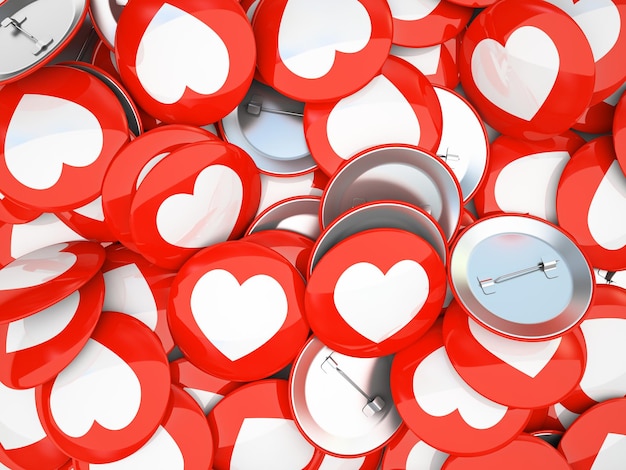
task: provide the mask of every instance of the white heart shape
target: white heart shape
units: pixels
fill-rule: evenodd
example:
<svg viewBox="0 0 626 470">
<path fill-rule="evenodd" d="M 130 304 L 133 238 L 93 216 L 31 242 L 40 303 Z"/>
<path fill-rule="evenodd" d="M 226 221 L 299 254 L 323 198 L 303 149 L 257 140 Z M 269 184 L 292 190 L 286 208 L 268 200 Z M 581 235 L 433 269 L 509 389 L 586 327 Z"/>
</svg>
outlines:
<svg viewBox="0 0 626 470">
<path fill-rule="evenodd" d="M 136 57 L 136 69 L 137 77 L 145 90 L 153 98 L 163 104 L 173 104 L 180 100 L 187 87 L 200 95 L 210 95 L 220 90 L 226 82 L 230 68 L 230 61 L 228 49 L 221 37 L 209 26 L 194 16 L 168 3 L 164 3 L 154 16 L 144 32 L 139 44 Z"/>
<path fill-rule="evenodd" d="M 105 294 L 103 307 L 103 311 L 113 311 L 127 314 L 136 318 L 146 325 L 153 331 L 155 330 L 158 320 L 157 306 L 152 291 L 145 278 L 135 263 L 109 270 L 103 274 L 105 285 Z"/>
<path fill-rule="evenodd" d="M 156 219 L 157 229 L 164 240 L 172 245 L 185 248 L 202 248 L 228 239 L 238 219 L 243 199 L 243 186 L 241 180 L 235 171 L 225 165 L 211 165 L 199 173 L 194 184 L 193 194 L 178 194 L 170 196 L 162 203 L 157 212 Z"/>
<path fill-rule="evenodd" d="M 413 380 L 413 391 L 417 402 L 422 409 L 431 416 L 438 417 L 446 416 L 457 410 L 464 421 L 472 428 L 482 430 L 494 427 L 504 418 L 508 408 L 493 402 L 479 394 L 465 383 L 454 369 L 447 355 L 443 346 L 426 357 L 418 366 L 414 373 Z"/>
<path fill-rule="evenodd" d="M 224 398 L 223 395 L 205 390 L 202 390 L 188 387 L 184 387 L 184 390 L 199 404 L 203 411 L 206 416 L 220 400 Z"/>
<path fill-rule="evenodd" d="M 491 102 L 506 112 L 529 122 L 541 108 L 552 90 L 559 71 L 560 62 L 558 50 L 550 37 L 542 30 L 533 26 L 521 26 L 510 35 L 504 47 L 495 40 L 488 38 L 479 42 L 473 52 L 471 60 L 471 72 L 475 83 L 480 92 Z"/>
<path fill-rule="evenodd" d="M 565 11 L 578 25 L 583 32 L 591 47 L 595 63 L 605 56 L 613 47 L 619 38 L 621 30 L 621 18 L 618 8 L 612 0 L 546 0 L 550 3 Z"/>
<path fill-rule="evenodd" d="M 621 361 L 615 359 L 626 357 L 626 344 L 624 340 L 626 333 L 626 320 L 619 318 L 596 318 L 585 320 L 581 325 L 587 349 L 587 361 L 585 370 L 579 386 L 587 396 L 596 401 L 601 402 L 613 398 L 626 396 L 626 368 Z"/>
<path fill-rule="evenodd" d="M 359 262 L 346 269 L 340 276 L 335 286 L 333 297 L 337 310 L 347 324 L 361 335 L 373 342 L 378 343 L 390 337 L 408 324 L 419 312 L 428 298 L 430 285 L 427 273 L 420 264 L 412 260 L 403 260 L 394 264 L 384 275 L 377 266 L 367 262 Z"/>
<path fill-rule="evenodd" d="M 215 269 L 204 274 L 195 285 L 192 292 L 190 302 L 193 317 L 205 337 L 231 361 L 235 361 L 251 353 L 269 341 L 281 328 L 287 316 L 288 309 L 287 297 L 280 283 L 270 276 L 261 274 L 250 277 L 240 285 L 237 280 L 230 272 L 220 269 Z"/>
<path fill-rule="evenodd" d="M 76 291 L 66 298 L 41 311 L 20 320 L 9 323 L 7 331 L 5 349 L 6 353 L 11 353 L 27 349 L 44 343 L 55 337 L 65 329 L 73 319 L 77 311 L 80 301 L 80 293 Z"/>
<path fill-rule="evenodd" d="M 392 14 L 392 18 L 404 21 L 415 21 L 425 18 L 433 12 L 438 7 L 442 0 L 387 0 Z"/>
<path fill-rule="evenodd" d="M 561 338 L 546 341 L 528 342 L 512 340 L 502 337 L 482 327 L 468 317 L 469 329 L 472 335 L 484 348 L 502 361 L 526 375 L 534 379 L 545 367 L 549 363 L 560 346 Z"/>
<path fill-rule="evenodd" d="M 94 423 L 98 422 L 101 426 L 112 431 L 124 429 L 133 421 L 139 410 L 142 394 L 140 381 L 131 367 L 114 352 L 95 340 L 89 339 L 85 346 L 74 360 L 58 375 L 53 384 L 50 396 L 50 412 L 59 429 L 69 437 L 78 438 L 88 433 Z"/>
<path fill-rule="evenodd" d="M 35 396 L 35 388 L 25 389 L 11 389 L 0 382 L 0 443 L 4 449 L 8 451 L 28 446 L 34 444 L 47 436 L 38 417 Z"/>
<path fill-rule="evenodd" d="M 607 433 L 598 453 L 589 470 L 607 470 L 620 468 L 624 461 L 626 463 L 626 435 L 615 433 Z"/>
<path fill-rule="evenodd" d="M 11 232 L 11 244 L 10 249 L 12 258 L 16 259 L 41 248 L 63 242 L 76 241 L 84 241 L 85 239 L 71 229 L 64 223 L 53 213 L 45 213 L 34 220 L 24 224 L 13 225 Z"/>
<path fill-rule="evenodd" d="M 88 167 L 97 160 L 103 148 L 103 134 L 99 121 L 89 110 L 74 102 L 59 97 L 36 94 L 24 94 L 16 107 L 6 130 L 5 147 L 5 160 L 8 170 L 22 184 L 35 190 L 45 190 L 54 186 L 62 175 L 63 165 L 78 167 Z"/>
<path fill-rule="evenodd" d="M 409 469 L 440 470 L 449 455 L 430 446 L 423 441 L 420 441 L 416 444 L 415 444 L 409 453 L 406 463 L 405 468 Z"/>
<path fill-rule="evenodd" d="M 344 457 L 346 458 L 335 457 L 328 454 L 325 454 L 319 467 L 318 466 L 318 470 L 360 470 L 365 460 L 365 457 L 352 458 Z"/>
<path fill-rule="evenodd" d="M 102 196 L 98 196 L 98 197 L 85 205 L 75 209 L 73 211 L 83 216 L 91 219 L 96 221 L 103 222 L 105 219 L 102 203 Z"/>
<path fill-rule="evenodd" d="M 441 44 L 439 44 L 434 46 L 421 48 L 401 47 L 403 46 L 392 45 L 390 54 L 403 59 L 427 76 L 436 74 L 438 69 L 441 56 Z"/>
<path fill-rule="evenodd" d="M 378 75 L 367 85 L 353 94 L 340 100 L 331 111 L 328 117 L 326 130 L 329 144 L 335 153 L 343 159 L 347 159 L 360 151 L 377 145 L 393 143 L 400 143 L 418 145 L 421 133 L 419 121 L 413 109 L 405 97 L 391 81 L 383 75 Z"/>
<path fill-rule="evenodd" d="M 626 210 L 626 179 L 616 159 L 603 177 L 595 192 L 590 205 L 587 220 L 590 233 L 597 244 L 607 250 L 619 250 L 626 246 L 626 217 L 615 216 L 615 214 L 624 214 Z"/>
<path fill-rule="evenodd" d="M 553 151 L 527 155 L 512 161 L 501 170 L 497 177 L 494 189 L 494 193 L 497 204 L 504 212 L 515 212 L 528 213 L 557 224 L 556 203 L 556 196 L 559 180 L 565 166 L 571 157 L 567 151 Z"/>
<path fill-rule="evenodd" d="M 314 449 L 304 438 L 292 420 L 280 418 L 247 418 L 243 421 L 234 444 L 229 468 L 241 470 L 269 469 L 276 470 L 289 470 L 305 468 L 310 461 L 314 454 Z"/>
<path fill-rule="evenodd" d="M 29 253 L 10 263 L 0 270 L 0 291 L 28 288 L 44 284 L 60 276 L 69 270 L 75 263 L 77 259 L 76 255 L 70 252 L 60 251 L 67 248 L 68 244 L 57 244 Z"/>
<path fill-rule="evenodd" d="M 336 52 L 342 52 L 347 54 L 356 53 L 365 48 L 369 42 L 372 28 L 370 17 L 366 8 L 357 0 L 289 0 L 285 6 L 278 31 L 278 53 L 286 68 L 296 75 L 306 79 L 319 79 L 330 71 L 335 61 Z"/>
<path fill-rule="evenodd" d="M 185 466 L 184 457 L 177 443 L 161 424 L 147 443 L 143 445 L 140 449 L 124 459 L 108 463 L 100 464 L 89 464 L 89 469 L 115 470 L 161 469 L 174 470 L 184 470 Z"/>
</svg>

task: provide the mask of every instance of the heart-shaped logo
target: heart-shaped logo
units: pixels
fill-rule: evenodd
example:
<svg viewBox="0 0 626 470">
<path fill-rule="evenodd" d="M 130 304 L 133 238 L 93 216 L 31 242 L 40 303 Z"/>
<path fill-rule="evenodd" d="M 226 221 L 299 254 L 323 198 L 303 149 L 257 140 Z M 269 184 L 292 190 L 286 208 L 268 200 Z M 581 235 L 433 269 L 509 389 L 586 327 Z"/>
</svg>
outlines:
<svg viewBox="0 0 626 470">
<path fill-rule="evenodd" d="M 426 468 L 435 470 L 440 469 L 449 455 L 438 450 L 430 446 L 423 441 L 419 441 L 412 448 L 407 458 L 405 468 L 410 469 Z"/>
<path fill-rule="evenodd" d="M 523 156 L 515 160 L 504 167 L 497 176 L 494 189 L 494 193 L 497 204 L 504 212 L 515 212 L 528 213 L 552 222 L 557 223 L 556 204 L 556 195 L 559 180 L 565 166 L 571 157 L 567 151 L 553 151 Z"/>
<path fill-rule="evenodd" d="M 281 418 L 245 418 L 242 423 L 234 444 L 230 462 L 230 468 L 277 468 L 277 462 L 280 462 L 280 468 L 305 468 L 311 460 L 314 454 L 314 449 L 303 437 L 292 420 Z"/>
<path fill-rule="evenodd" d="M 57 376 L 52 387 L 50 397 L 50 412 L 59 429 L 69 437 L 77 438 L 87 434 L 95 422 L 110 430 L 120 430 L 125 428 L 133 421 L 139 410 L 142 395 L 141 386 L 138 378 L 130 366 L 114 352 L 95 340 L 90 339 L 76 358 Z"/>
<path fill-rule="evenodd" d="M 626 179 L 616 159 L 610 166 L 600 182 L 591 201 L 589 208 L 587 220 L 589 231 L 596 243 L 606 250 L 620 250 L 626 245 L 626 218 L 610 215 L 614 214 L 622 214 L 626 209 Z"/>
<path fill-rule="evenodd" d="M 46 437 L 46 434 L 42 426 L 37 413 L 34 388 L 26 389 L 11 389 L 0 382 L 0 443 L 5 450 L 10 450 L 22 448 L 35 443 Z"/>
<path fill-rule="evenodd" d="M 80 293 L 77 291 L 66 298 L 41 311 L 20 320 L 12 322 L 8 325 L 5 349 L 7 354 L 33 347 L 43 343 L 55 337 L 67 327 L 74 317 L 78 308 L 80 301 Z"/>
<path fill-rule="evenodd" d="M 225 241 L 230 235 L 239 216 L 243 198 L 243 186 L 241 180 L 235 171 L 225 165 L 213 165 L 206 168 L 199 173 L 194 184 L 193 194 L 178 194 L 168 197 L 160 206 L 156 215 L 156 224 L 160 234 L 165 241 L 172 245 L 185 248 L 202 248 L 218 242 Z"/>
<path fill-rule="evenodd" d="M 365 87 L 353 94 L 340 100 L 331 111 L 327 120 L 327 136 L 330 145 L 337 155 L 344 159 L 349 158 L 360 151 L 377 145 L 391 143 L 419 144 L 421 134 L 419 121 L 413 109 L 405 97 L 391 81 L 383 75 L 378 75 Z M 388 124 L 393 121 L 392 127 Z"/>
<path fill-rule="evenodd" d="M 70 252 L 60 251 L 69 246 L 66 244 L 59 244 L 47 247 L 25 255 L 12 262 L 0 270 L 0 290 L 7 290 L 28 288 L 41 285 L 60 276 L 69 270 L 75 263 L 77 259 L 76 255 Z"/>
<path fill-rule="evenodd" d="M 615 468 L 621 462 L 626 462 L 626 435 L 615 433 L 607 433 L 598 453 L 589 470 L 599 470 Z"/>
<path fill-rule="evenodd" d="M 253 276 L 240 284 L 230 272 L 220 269 L 215 269 L 204 274 L 194 286 L 190 301 L 192 315 L 205 337 L 223 354 L 231 361 L 235 361 L 251 353 L 265 344 L 280 330 L 287 316 L 288 310 L 288 302 L 287 297 L 280 283 L 270 276 L 261 274 Z"/>
<path fill-rule="evenodd" d="M 431 416 L 440 417 L 446 416 L 457 410 L 464 421 L 472 428 L 482 430 L 491 428 L 499 423 L 504 417 L 508 408 L 488 400 L 466 384 L 454 369 L 445 351 L 444 347 L 440 347 L 424 359 L 415 370 L 413 378 L 413 391 L 417 402 L 422 409 Z"/>
<path fill-rule="evenodd" d="M 433 12 L 440 4 L 441 0 L 416 0 L 409 2 L 402 0 L 387 0 L 392 14 L 393 18 L 404 21 L 416 21 L 425 18 Z"/>
<path fill-rule="evenodd" d="M 334 302 L 337 310 L 347 324 L 361 335 L 373 342 L 378 343 L 390 337 L 404 327 L 418 314 L 429 295 L 429 282 L 428 275 L 420 264 L 412 260 L 402 260 L 393 265 L 384 275 L 378 267 L 367 262 L 356 263 L 345 270 L 338 279 L 334 291 Z"/>
<path fill-rule="evenodd" d="M 105 295 L 103 307 L 103 311 L 112 311 L 124 313 L 132 316 L 141 321 L 154 331 L 157 325 L 158 319 L 157 306 L 152 291 L 145 278 L 135 263 L 109 270 L 103 274 L 105 285 Z"/>
<path fill-rule="evenodd" d="M 545 341 L 531 342 L 527 342 L 512 340 L 499 336 L 487 330 L 476 323 L 473 319 L 468 318 L 469 329 L 473 337 L 488 351 L 507 364 L 534 379 L 540 373 L 551 360 L 561 344 L 561 338 Z"/>
<path fill-rule="evenodd" d="M 140 41 L 136 57 L 136 74 L 146 92 L 157 101 L 164 104 L 173 104 L 180 100 L 187 87 L 200 95 L 211 95 L 220 90 L 226 82 L 230 68 L 229 52 L 222 38 L 209 26 L 194 16 L 168 3 L 164 3 L 151 20 Z"/>
<path fill-rule="evenodd" d="M 97 160 L 103 148 L 103 134 L 99 121 L 89 110 L 74 102 L 59 97 L 36 94 L 25 94 L 16 107 L 7 128 L 5 142 L 5 159 L 8 170 L 21 184 L 36 190 L 45 190 L 54 186 L 60 179 L 64 165 L 79 167 L 89 166 Z"/>
<path fill-rule="evenodd" d="M 626 332 L 626 320 L 619 318 L 596 318 L 585 320 L 581 325 L 587 347 L 587 361 L 585 371 L 579 386 L 586 395 L 597 402 L 601 402 L 613 398 L 626 396 L 626 375 L 624 367 L 607 367 L 607 364 L 613 364 L 616 358 L 626 357 L 626 345 L 623 339 Z"/>
<path fill-rule="evenodd" d="M 471 72 L 475 83 L 480 92 L 491 102 L 506 112 L 526 121 L 532 120 L 548 97 L 555 83 L 559 71 L 560 61 L 558 50 L 550 37 L 542 30 L 533 26 L 523 26 L 514 31 L 509 37 L 504 47 L 495 40 L 488 38 L 479 42 L 473 52 L 471 60 Z"/>
<path fill-rule="evenodd" d="M 100 196 L 87 204 L 72 210 L 76 213 L 93 220 L 103 222 L 105 219 L 102 203 L 102 197 Z"/>
<path fill-rule="evenodd" d="M 612 0 L 546 0 L 550 3 L 560 8 L 570 15 L 584 33 L 591 47 L 595 63 L 605 56 L 613 47 L 619 38 L 621 30 L 621 16 L 619 11 L 615 4 Z"/>
<path fill-rule="evenodd" d="M 278 32 L 278 53 L 286 68 L 296 75 L 306 79 L 319 79 L 330 71 L 335 61 L 336 51 L 348 54 L 360 52 L 369 43 L 372 29 L 371 20 L 366 8 L 357 0 L 318 0 L 314 2 L 307 0 L 289 0 L 284 8 Z"/>
</svg>

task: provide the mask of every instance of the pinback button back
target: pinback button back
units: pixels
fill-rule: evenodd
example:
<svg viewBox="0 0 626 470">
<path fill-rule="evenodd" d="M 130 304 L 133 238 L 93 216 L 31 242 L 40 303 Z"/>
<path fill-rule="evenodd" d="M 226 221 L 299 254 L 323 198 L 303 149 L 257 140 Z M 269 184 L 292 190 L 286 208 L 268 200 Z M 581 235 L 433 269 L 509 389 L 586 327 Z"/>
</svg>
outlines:
<svg viewBox="0 0 626 470">
<path fill-rule="evenodd" d="M 298 233 L 307 237 L 314 241 L 319 237 L 321 230 L 319 218 L 320 197 L 312 196 L 297 196 L 276 202 L 257 215 L 246 231 L 246 236 L 260 231 L 278 229 L 287 230 Z"/>
<path fill-rule="evenodd" d="M 326 346 L 317 338 L 312 337 L 295 360 L 289 381 L 290 403 L 297 426 L 306 438 L 315 446 L 332 455 L 351 457 L 369 454 L 383 447 L 400 428 L 402 422 L 395 408 L 389 386 L 390 356 L 374 358 L 358 358 L 343 355 Z"/>
<path fill-rule="evenodd" d="M 455 242 L 451 250 L 448 264 L 451 286 L 461 307 L 482 326 L 503 336 L 520 340 L 545 340 L 559 337 L 579 324 L 591 304 L 595 285 L 592 270 L 586 257 L 570 237 L 556 226 L 535 217 L 524 215 L 495 215 L 486 217 L 468 227 Z"/>
<path fill-rule="evenodd" d="M 98 34 L 108 49 L 114 50 L 115 35 L 117 28 L 117 24 L 122 11 L 128 0 L 91 0 L 89 6 L 89 12 L 95 28 Z"/>
</svg>

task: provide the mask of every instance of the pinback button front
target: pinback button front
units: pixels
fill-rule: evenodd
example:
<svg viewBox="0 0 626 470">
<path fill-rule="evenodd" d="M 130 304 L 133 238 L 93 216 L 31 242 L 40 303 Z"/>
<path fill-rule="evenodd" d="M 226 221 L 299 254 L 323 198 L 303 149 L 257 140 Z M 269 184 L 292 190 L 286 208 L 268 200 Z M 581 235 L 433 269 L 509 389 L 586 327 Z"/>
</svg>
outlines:
<svg viewBox="0 0 626 470">
<path fill-rule="evenodd" d="M 592 270 L 587 259 L 569 235 L 554 225 L 531 216 L 523 215 L 496 215 L 482 218 L 463 232 L 451 249 L 448 265 L 451 286 L 460 305 L 479 324 L 503 336 L 520 340 L 546 340 L 561 336 L 579 324 L 591 304 L 595 285 Z"/>
<path fill-rule="evenodd" d="M 403 431 L 399 432 L 389 443 L 384 454 L 381 464 L 381 470 L 412 469 L 418 469 L 439 470 L 449 455 L 428 445 L 417 436 L 409 429 L 405 427 Z"/>
<path fill-rule="evenodd" d="M 75 35 L 83 22 L 87 13 L 88 2 L 84 0 L 63 0 L 54 4 L 44 1 L 14 0 L 0 3 L 0 85 L 6 83 L 20 79 L 39 68 L 54 58 Z"/>
<path fill-rule="evenodd" d="M 287 259 L 300 273 L 305 278 L 309 259 L 314 242 L 312 239 L 298 233 L 287 230 L 275 229 L 277 230 L 263 230 L 241 238 L 241 240 L 258 244 L 271 249 Z"/>
<path fill-rule="evenodd" d="M 339 353 L 362 357 L 385 356 L 396 352 L 411 344 L 431 326 L 441 311 L 446 293 L 446 277 L 443 262 L 433 247 L 426 241 L 410 232 L 391 228 L 381 228 L 362 231 L 343 240 L 329 250 L 317 263 L 307 283 L 305 301 L 306 317 L 313 331 L 320 340 Z"/>
<path fill-rule="evenodd" d="M 382 448 L 400 428 L 402 422 L 393 402 L 389 384 L 390 356 L 374 358 L 356 358 L 339 353 L 325 345 L 317 338 L 313 337 L 304 347 L 294 362 L 290 378 L 290 403 L 296 423 L 303 434 L 311 443 L 325 452 L 339 456 L 352 457 L 369 454 Z"/>
</svg>

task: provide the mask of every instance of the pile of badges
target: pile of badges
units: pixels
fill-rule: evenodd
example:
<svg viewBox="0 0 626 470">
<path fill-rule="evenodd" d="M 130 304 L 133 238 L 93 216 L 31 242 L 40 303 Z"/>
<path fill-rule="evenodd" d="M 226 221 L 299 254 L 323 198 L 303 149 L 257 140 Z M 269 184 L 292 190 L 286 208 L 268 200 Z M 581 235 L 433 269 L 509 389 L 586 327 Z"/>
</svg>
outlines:
<svg viewBox="0 0 626 470">
<path fill-rule="evenodd" d="M 180 470 L 359 470 L 626 469 L 626 97 L 626 0 L 0 0 L 0 469 L 25 470 L 147 469 Z"/>
</svg>

